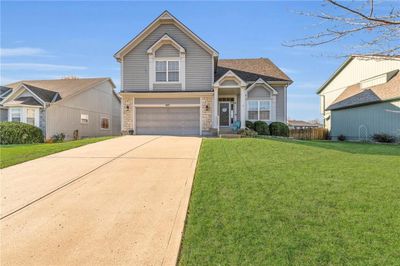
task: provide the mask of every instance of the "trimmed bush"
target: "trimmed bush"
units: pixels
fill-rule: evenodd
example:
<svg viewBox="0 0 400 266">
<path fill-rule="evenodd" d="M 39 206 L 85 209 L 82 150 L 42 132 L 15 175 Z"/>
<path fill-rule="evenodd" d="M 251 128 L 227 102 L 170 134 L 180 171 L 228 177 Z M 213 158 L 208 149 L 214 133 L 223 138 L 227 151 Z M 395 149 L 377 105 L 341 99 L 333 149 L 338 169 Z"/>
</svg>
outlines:
<svg viewBox="0 0 400 266">
<path fill-rule="evenodd" d="M 248 121 L 245 121 L 245 125 L 247 129 L 248 128 L 252 130 L 254 130 L 254 123 L 250 121 L 246 120 Z"/>
<path fill-rule="evenodd" d="M 0 122 L 0 144 L 22 144 L 39 143 L 43 143 L 44 139 L 41 129 L 31 125 L 19 122 Z"/>
<path fill-rule="evenodd" d="M 393 136 L 383 133 L 380 133 L 378 134 L 374 134 L 372 137 L 373 140 L 377 142 L 386 143 L 394 143 L 396 140 L 397 139 Z"/>
<path fill-rule="evenodd" d="M 237 132 L 243 137 L 255 137 L 257 136 L 257 132 L 251 129 L 247 128 L 243 129 L 241 129 Z"/>
<path fill-rule="evenodd" d="M 268 124 L 266 122 L 262 121 L 258 121 L 254 122 L 254 129 L 258 134 L 259 135 L 270 135 L 269 128 Z"/>
<path fill-rule="evenodd" d="M 342 134 L 338 136 L 338 140 L 341 141 L 345 141 L 346 139 L 346 137 Z"/>
<path fill-rule="evenodd" d="M 272 122 L 269 126 L 270 134 L 274 136 L 290 137 L 289 136 L 289 130 L 288 126 L 284 123 L 280 122 Z"/>
</svg>

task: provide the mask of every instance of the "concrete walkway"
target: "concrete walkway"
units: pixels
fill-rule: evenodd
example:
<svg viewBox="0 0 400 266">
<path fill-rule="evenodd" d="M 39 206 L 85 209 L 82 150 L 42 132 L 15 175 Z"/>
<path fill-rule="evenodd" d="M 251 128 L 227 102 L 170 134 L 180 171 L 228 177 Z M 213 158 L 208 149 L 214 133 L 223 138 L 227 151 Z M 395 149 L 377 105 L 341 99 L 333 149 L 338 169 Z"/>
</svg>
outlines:
<svg viewBox="0 0 400 266">
<path fill-rule="evenodd" d="M 175 265 L 179 249 L 196 163 L 201 142 L 201 138 L 189 137 L 145 136 L 125 136 L 66 151 L 7 168 L 1 171 L 1 265 Z"/>
</svg>

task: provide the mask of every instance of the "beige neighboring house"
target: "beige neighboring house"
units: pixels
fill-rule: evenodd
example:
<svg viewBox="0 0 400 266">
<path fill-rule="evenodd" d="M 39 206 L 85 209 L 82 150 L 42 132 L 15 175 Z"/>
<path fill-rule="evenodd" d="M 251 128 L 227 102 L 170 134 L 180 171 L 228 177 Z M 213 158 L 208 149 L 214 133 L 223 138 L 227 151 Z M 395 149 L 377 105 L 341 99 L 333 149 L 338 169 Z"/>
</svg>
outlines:
<svg viewBox="0 0 400 266">
<path fill-rule="evenodd" d="M 339 68 L 322 86 L 317 92 L 321 98 L 321 112 L 324 118 L 324 124 L 325 128 L 329 129 L 331 135 L 334 139 L 343 134 L 347 139 L 360 140 L 369 140 L 373 134 L 384 133 L 398 137 L 400 136 L 400 57 L 354 55 L 348 58 Z"/>
<path fill-rule="evenodd" d="M 33 125 L 42 129 L 46 139 L 51 138 L 54 134 L 64 133 L 67 139 L 72 139 L 75 130 L 78 130 L 78 137 L 91 137 L 115 135 L 120 135 L 120 99 L 114 90 L 115 86 L 113 82 L 110 78 L 75 78 L 73 79 L 43 80 L 31 80 L 21 81 L 3 86 L 5 92 L 7 87 L 11 91 L 1 102 L 2 111 L 7 110 L 7 116 L 2 116 L 2 120 L 15 121 L 27 123 Z"/>
<path fill-rule="evenodd" d="M 275 121 L 287 122 L 287 88 L 292 82 L 289 77 L 267 58 L 241 59 L 230 59 L 220 60 L 218 52 L 167 11 L 165 11 L 113 56 L 121 64 L 122 132 L 126 133 L 132 130 L 137 134 L 198 135 L 205 135 L 212 134 L 221 129 L 226 129 L 239 122 L 244 129 L 246 120 L 262 120 L 269 123 Z"/>
</svg>

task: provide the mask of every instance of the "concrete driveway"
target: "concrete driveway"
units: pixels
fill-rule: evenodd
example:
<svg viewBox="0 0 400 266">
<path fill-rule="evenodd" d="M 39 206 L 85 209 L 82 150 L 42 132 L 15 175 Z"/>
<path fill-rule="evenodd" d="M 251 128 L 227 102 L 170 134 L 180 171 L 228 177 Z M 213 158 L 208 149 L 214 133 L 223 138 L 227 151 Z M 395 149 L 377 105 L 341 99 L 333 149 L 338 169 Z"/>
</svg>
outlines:
<svg viewBox="0 0 400 266">
<path fill-rule="evenodd" d="M 189 137 L 147 136 L 125 136 L 73 149 L 4 169 L 1 174 L 1 265 L 174 265 L 178 254 L 196 163 L 201 142 L 201 138 Z"/>
</svg>

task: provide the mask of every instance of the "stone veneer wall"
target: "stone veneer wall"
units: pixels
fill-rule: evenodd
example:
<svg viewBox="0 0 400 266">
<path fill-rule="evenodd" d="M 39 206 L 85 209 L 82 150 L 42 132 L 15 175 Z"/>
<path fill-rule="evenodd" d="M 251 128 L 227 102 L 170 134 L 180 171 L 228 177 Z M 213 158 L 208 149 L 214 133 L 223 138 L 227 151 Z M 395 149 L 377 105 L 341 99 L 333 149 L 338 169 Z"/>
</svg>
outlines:
<svg viewBox="0 0 400 266">
<path fill-rule="evenodd" d="M 212 100 L 213 102 L 213 97 L 211 96 L 205 96 L 200 98 L 202 115 L 201 120 L 202 118 L 202 130 L 208 131 L 209 130 L 212 128 L 212 111 L 213 105 Z M 208 110 L 207 110 L 206 106 L 208 106 Z"/>
<path fill-rule="evenodd" d="M 122 134 L 128 134 L 128 131 L 132 129 L 133 129 L 133 96 L 127 95 L 122 95 L 122 100 L 121 102 L 123 110 L 122 119 L 123 128 L 122 129 Z M 127 110 L 127 106 L 129 106 L 129 110 Z"/>
</svg>

